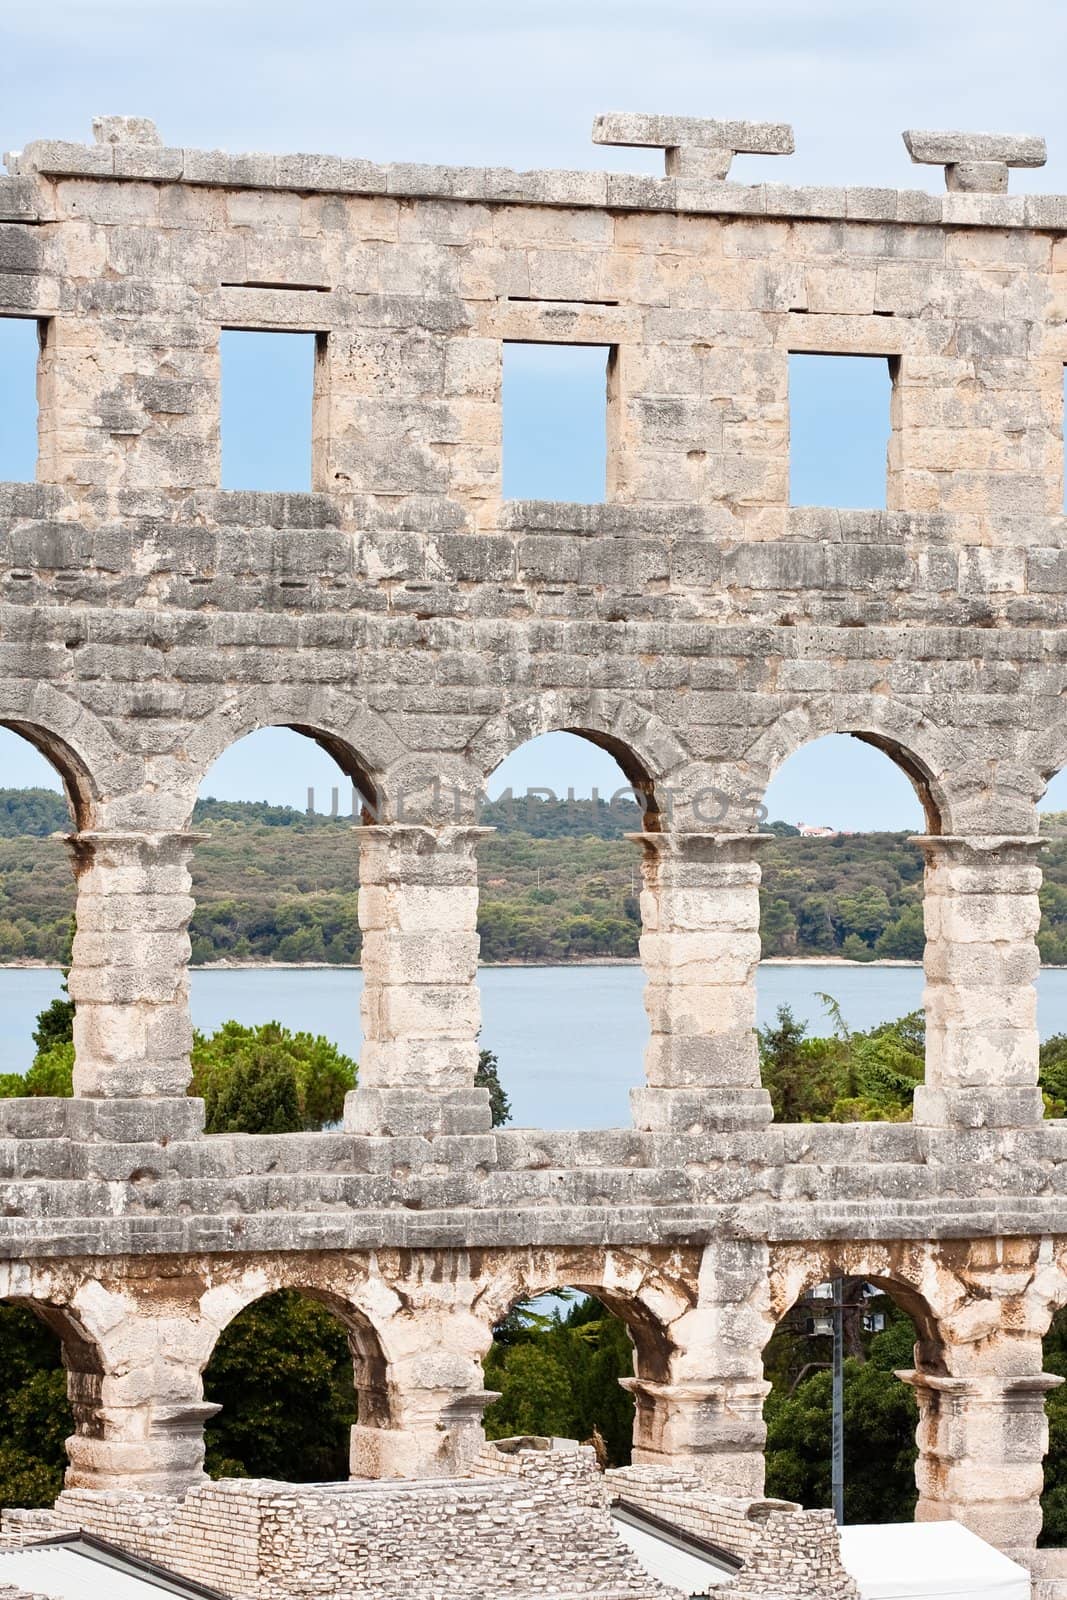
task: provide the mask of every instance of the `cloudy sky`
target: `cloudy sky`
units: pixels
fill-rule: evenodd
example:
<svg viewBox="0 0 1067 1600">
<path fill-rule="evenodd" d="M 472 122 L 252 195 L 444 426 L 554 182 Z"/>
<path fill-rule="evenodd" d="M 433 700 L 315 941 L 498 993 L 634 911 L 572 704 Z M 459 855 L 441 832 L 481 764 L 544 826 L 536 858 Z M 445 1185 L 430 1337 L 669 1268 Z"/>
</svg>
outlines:
<svg viewBox="0 0 1067 1600">
<path fill-rule="evenodd" d="M 371 157 L 539 166 L 636 165 L 656 157 L 591 152 L 588 133 L 595 112 L 621 108 L 789 121 L 797 128 L 796 156 L 746 164 L 803 181 L 901 183 L 911 170 L 899 136 L 904 126 L 1028 129 L 1047 133 L 1054 146 L 1047 177 L 1055 188 L 1067 186 L 1062 87 L 1067 11 L 1058 0 L 957 0 L 542 0 L 522 5 L 503 0 L 302 0 L 49 0 L 45 6 L 12 3 L 0 21 L 3 137 L 14 148 L 36 136 L 82 138 L 97 111 L 153 114 L 168 142 L 239 149 L 326 151 Z"/>
<path fill-rule="evenodd" d="M 797 153 L 789 158 L 741 158 L 732 171 L 737 179 L 940 187 L 940 171 L 912 167 L 899 136 L 906 126 L 1041 132 L 1049 139 L 1050 161 L 1043 173 L 1013 173 L 1012 188 L 1067 190 L 1067 123 L 1062 86 L 1067 10 L 1061 0 L 965 0 L 545 0 L 522 5 L 503 0 L 302 0 L 52 0 L 34 7 L 11 0 L 0 11 L 0 147 L 15 150 L 37 136 L 88 141 L 94 113 L 136 113 L 154 117 L 166 143 L 241 150 L 320 151 L 377 159 L 657 171 L 660 154 L 595 148 L 588 137 L 596 112 L 630 110 L 790 121 L 796 129 Z M 595 499 L 602 374 L 577 358 L 562 410 L 536 360 L 509 379 L 520 441 L 506 456 L 506 493 L 532 493 L 531 475 L 548 456 L 561 477 L 545 496 Z M 840 826 L 919 826 L 918 811 L 906 780 L 868 748 L 844 739 L 800 754 L 775 783 L 772 814 Z M 882 378 L 852 363 L 845 384 L 828 392 L 797 374 L 791 392 L 795 426 L 810 432 L 815 473 L 837 470 L 837 504 L 878 505 L 884 461 Z M 263 734 L 223 759 L 207 787 L 216 794 L 302 803 L 309 783 L 323 796 L 338 776 L 315 750 L 294 763 L 278 734 Z M 611 789 L 616 775 L 590 748 L 565 740 L 518 757 L 500 781 Z M 0 325 L 0 475 L 12 477 L 28 432 L 13 402 L 30 349 L 16 327 Z M 261 435 L 253 403 L 276 352 L 265 349 L 233 358 L 223 401 L 246 415 L 249 442 Z M 264 486 L 267 469 L 300 477 L 301 460 L 247 443 L 229 451 L 227 483 Z M 32 781 L 34 766 L 6 738 L 0 753 L 0 783 Z M 874 456 L 858 453 L 860 438 L 875 439 Z M 299 383 L 286 382 L 285 391 L 300 404 Z"/>
</svg>

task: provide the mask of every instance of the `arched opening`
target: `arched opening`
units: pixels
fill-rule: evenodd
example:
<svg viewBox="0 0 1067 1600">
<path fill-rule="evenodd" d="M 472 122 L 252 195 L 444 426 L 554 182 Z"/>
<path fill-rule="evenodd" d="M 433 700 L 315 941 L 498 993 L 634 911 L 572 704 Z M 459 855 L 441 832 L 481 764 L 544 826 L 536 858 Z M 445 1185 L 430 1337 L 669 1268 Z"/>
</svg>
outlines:
<svg viewBox="0 0 1067 1600">
<path fill-rule="evenodd" d="M 1039 862 L 1041 872 L 1040 923 L 1037 938 L 1041 967 L 1037 982 L 1040 1044 L 1040 1078 L 1047 1116 L 1067 1118 L 1067 768 L 1053 776 L 1038 804 L 1038 823 L 1043 846 Z"/>
<path fill-rule="evenodd" d="M 571 1438 L 594 1446 L 603 1467 L 629 1465 L 634 1442 L 635 1400 L 628 1384 L 637 1375 L 655 1381 L 666 1377 L 662 1332 L 638 1303 L 618 1299 L 603 1291 L 569 1287 L 515 1302 L 493 1329 L 493 1343 L 483 1363 L 486 1388 L 501 1395 L 484 1413 L 486 1437 L 495 1439 L 527 1434 Z"/>
<path fill-rule="evenodd" d="M 353 832 L 372 793 L 369 778 L 336 740 L 307 729 L 271 727 L 258 730 L 229 747 L 204 775 L 192 827 L 204 835 L 194 854 L 190 1005 L 195 1032 L 192 1091 L 206 1098 L 208 1132 L 275 1132 L 310 1131 L 339 1122 L 346 1091 L 352 1087 L 360 1043 L 359 1014 L 361 938 L 358 921 L 358 844 Z"/>
<path fill-rule="evenodd" d="M 0 766 L 4 781 L 0 793 L 0 986 L 5 1004 L 0 1005 L 0 1097 L 70 1094 L 73 1062 L 73 1006 L 66 994 L 65 973 L 70 964 L 77 886 L 68 853 L 57 836 L 68 834 L 88 820 L 89 781 L 79 761 L 62 741 L 26 724 L 0 724 Z"/>
<path fill-rule="evenodd" d="M 62 1488 L 67 1461 L 66 1441 L 76 1425 L 68 1396 L 68 1381 L 61 1338 L 44 1311 L 6 1301 L 0 1302 L 0 1505 L 7 1507 L 43 1507 L 52 1505 Z"/>
<path fill-rule="evenodd" d="M 812 1507 L 832 1507 L 833 1383 L 834 1341 L 839 1337 L 843 1369 L 842 1402 L 844 1520 L 849 1524 L 911 1521 L 918 1496 L 916 1481 L 918 1408 L 914 1391 L 895 1374 L 902 1370 L 941 1371 L 939 1347 L 933 1327 L 914 1293 L 884 1279 L 849 1275 L 812 1285 L 782 1317 L 764 1351 L 764 1374 L 771 1387 L 763 1406 L 766 1425 L 766 1494 Z"/>
<path fill-rule="evenodd" d="M 762 1077 L 780 1121 L 902 1120 L 910 1116 L 913 1090 L 923 1077 L 926 1023 L 923 1015 L 924 859 L 911 836 L 939 831 L 935 800 L 913 757 L 870 736 L 828 735 L 798 749 L 777 771 L 766 792 L 763 831 L 775 836 L 761 849 L 760 926 L 762 949 L 758 994 Z"/>
<path fill-rule="evenodd" d="M 92 1455 L 94 1442 L 102 1436 L 100 1409 L 103 1369 L 99 1350 L 66 1308 L 29 1298 L 10 1297 L 0 1301 L 0 1505 L 11 1507 L 50 1507 L 63 1486 L 69 1468 L 77 1481 L 79 1467 Z"/>
<path fill-rule="evenodd" d="M 1042 1546 L 1061 1549 L 1067 1546 L 1067 1382 L 1047 1394 L 1045 1406 L 1048 1429 L 1048 1445 L 1044 1460 L 1044 1482 L 1041 1504 L 1043 1518 L 1039 1542 Z M 1042 1371 L 1067 1379 L 1067 1307 L 1062 1307 L 1054 1316 L 1043 1343 Z"/>
<path fill-rule="evenodd" d="M 204 1372 L 204 1400 L 222 1407 L 205 1428 L 206 1466 L 211 1477 L 254 1477 L 296 1482 L 338 1481 L 349 1478 L 352 1427 L 384 1426 L 388 1405 L 384 1355 L 368 1321 L 339 1298 L 313 1290 L 282 1289 L 247 1305 L 223 1330 Z"/>
<path fill-rule="evenodd" d="M 629 1122 L 628 1090 L 642 1081 L 641 1054 L 647 1034 L 637 947 L 641 929 L 641 850 L 627 835 L 658 827 L 659 815 L 651 781 L 632 753 L 611 739 L 575 730 L 542 734 L 513 751 L 492 773 L 481 821 L 497 831 L 479 845 L 479 921 L 484 1043 L 497 1054 L 516 1123 L 547 1128 L 613 1126 Z"/>
</svg>

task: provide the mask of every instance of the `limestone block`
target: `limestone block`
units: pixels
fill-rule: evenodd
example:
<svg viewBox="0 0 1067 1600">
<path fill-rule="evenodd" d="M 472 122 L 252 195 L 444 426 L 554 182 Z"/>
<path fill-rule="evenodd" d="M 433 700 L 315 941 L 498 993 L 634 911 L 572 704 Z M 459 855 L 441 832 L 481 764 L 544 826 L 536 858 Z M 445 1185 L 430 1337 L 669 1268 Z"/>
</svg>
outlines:
<svg viewBox="0 0 1067 1600">
<path fill-rule="evenodd" d="M 731 1030 L 720 1027 L 713 1036 L 674 1034 L 663 1036 L 654 1035 L 646 1051 L 645 1062 L 646 1077 L 650 1088 L 665 1088 L 729 1090 L 740 1084 L 756 1082 L 759 1074 L 756 1040 L 750 1027 Z M 723 1099 L 728 1105 L 729 1097 L 724 1095 Z"/>
<path fill-rule="evenodd" d="M 472 984 L 476 975 L 479 941 L 477 933 L 453 930 L 447 941 L 441 939 L 440 930 L 422 932 L 401 932 L 385 931 L 371 941 L 362 963 L 366 980 L 398 985 L 407 984 Z"/>
<path fill-rule="evenodd" d="M 729 150 L 735 153 L 770 154 L 788 155 L 794 152 L 793 130 L 786 124 L 717 121 L 709 119 L 645 115 L 629 113 L 610 113 L 596 116 L 592 135 L 594 143 L 618 145 L 675 148 L 690 146 L 706 150 Z"/>
<path fill-rule="evenodd" d="M 947 166 L 966 162 L 999 163 L 1019 167 L 1040 167 L 1048 160 L 1045 139 L 1041 136 L 943 131 L 908 130 L 902 136 L 913 162 Z"/>
<path fill-rule="evenodd" d="M 472 1088 L 455 1089 L 447 1086 L 433 1091 L 422 1089 L 360 1087 L 346 1096 L 344 1122 L 347 1131 L 391 1138 L 406 1138 L 417 1135 L 436 1140 L 448 1135 L 478 1135 L 488 1133 L 492 1127 L 488 1090 Z"/>
<path fill-rule="evenodd" d="M 771 1099 L 765 1090 L 758 1088 L 743 1089 L 732 1087 L 725 1091 L 715 1088 L 685 1089 L 674 1087 L 636 1087 L 629 1092 L 635 1128 L 665 1133 L 700 1135 L 705 1133 L 767 1127 L 772 1121 Z"/>
</svg>

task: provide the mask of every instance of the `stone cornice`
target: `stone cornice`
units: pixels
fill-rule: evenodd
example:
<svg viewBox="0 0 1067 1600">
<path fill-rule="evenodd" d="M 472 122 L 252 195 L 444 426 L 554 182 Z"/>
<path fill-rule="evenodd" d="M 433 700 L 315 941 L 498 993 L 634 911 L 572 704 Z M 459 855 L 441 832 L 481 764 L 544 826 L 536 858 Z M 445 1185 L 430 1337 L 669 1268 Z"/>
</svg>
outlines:
<svg viewBox="0 0 1067 1600">
<path fill-rule="evenodd" d="M 856 186 L 793 186 L 777 183 L 745 184 L 597 171 L 538 169 L 522 172 L 496 167 L 462 167 L 413 163 L 375 163 L 364 159 L 312 154 L 233 153 L 148 145 L 87 145 L 42 139 L 5 158 L 12 177 L 70 178 L 117 182 L 179 183 L 217 188 L 464 201 L 485 204 L 665 212 L 941 226 L 1067 231 L 1067 195 L 1015 195 L 975 192 L 928 193 L 919 190 Z"/>
</svg>

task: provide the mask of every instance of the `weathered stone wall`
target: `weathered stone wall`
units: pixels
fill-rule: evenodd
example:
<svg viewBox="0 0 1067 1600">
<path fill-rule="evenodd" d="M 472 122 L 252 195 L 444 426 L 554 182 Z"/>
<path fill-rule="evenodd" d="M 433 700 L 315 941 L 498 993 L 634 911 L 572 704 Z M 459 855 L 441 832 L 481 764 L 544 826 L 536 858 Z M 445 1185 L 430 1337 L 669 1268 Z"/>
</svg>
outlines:
<svg viewBox="0 0 1067 1600">
<path fill-rule="evenodd" d="M 1062 387 L 1067 348 L 1067 197 L 1007 194 L 1008 166 L 1038 160 L 1040 142 L 908 135 L 914 158 L 945 163 L 946 194 L 726 183 L 733 150 L 785 154 L 792 136 L 775 126 L 606 118 L 597 138 L 664 145 L 666 177 L 388 166 L 320 157 L 244 157 L 169 149 L 139 120 L 101 119 L 94 145 L 33 144 L 0 180 L 0 312 L 41 322 L 39 482 L 0 486 L 0 720 L 35 741 L 63 772 L 75 811 L 77 1099 L 0 1104 L 0 1247 L 6 1296 L 35 1307 L 63 1336 L 77 1423 L 70 1484 L 174 1491 L 200 1479 L 203 1370 L 219 1331 L 245 1304 L 278 1286 L 306 1287 L 345 1320 L 361 1404 L 352 1462 L 360 1474 L 448 1476 L 477 1435 L 491 1325 L 517 1295 L 566 1283 L 598 1292 L 634 1333 L 637 1460 L 696 1466 L 725 1493 L 762 1492 L 762 1347 L 803 1287 L 838 1269 L 879 1281 L 916 1317 L 921 1517 L 957 1516 L 1008 1548 L 1033 1546 L 1044 1439 L 1041 1335 L 1067 1294 L 1062 1214 L 1067 1128 L 1041 1119 L 1033 979 L 1040 863 L 1035 801 L 1066 759 Z M 262 725 L 291 725 L 324 743 L 364 792 L 376 825 L 358 831 L 365 975 L 363 1078 L 337 1135 L 203 1138 L 188 1084 L 189 825 L 200 779 L 224 748 Z M 582 1134 L 490 1130 L 486 1095 L 476 1087 L 476 794 L 509 750 L 550 729 L 573 729 L 607 747 L 646 794 L 643 912 L 651 1039 L 631 1129 Z M 753 1051 L 760 799 L 774 770 L 805 741 L 840 730 L 875 743 L 908 771 L 926 808 L 928 1064 L 911 1126 L 776 1127 Z M 608 502 L 582 507 L 501 499 L 500 384 L 504 340 L 610 345 Z M 894 378 L 885 511 L 790 507 L 788 356 L 795 351 L 884 355 Z M 219 338 L 224 327 L 316 334 L 312 491 L 288 496 L 219 490 Z"/>
<path fill-rule="evenodd" d="M 831 1511 L 805 1510 L 789 1502 L 733 1499 L 713 1493 L 700 1473 L 639 1466 L 609 1471 L 606 1475 L 609 1490 L 617 1500 L 638 1507 L 709 1542 L 742 1562 L 742 1568 L 729 1588 L 731 1596 L 793 1595 L 811 1600 L 857 1600 L 858 1588 L 842 1565 L 838 1531 Z"/>
</svg>

